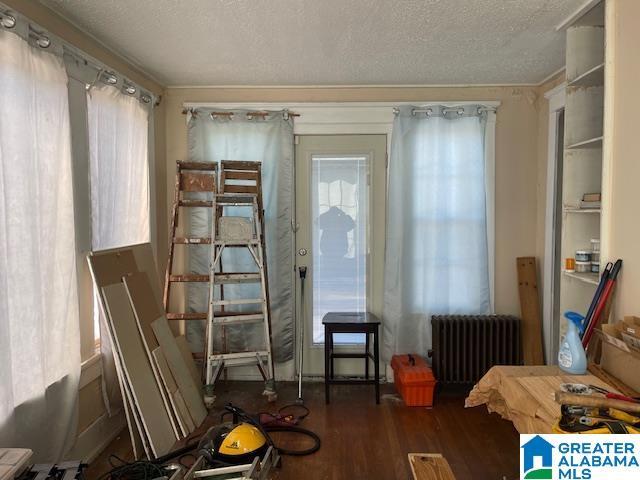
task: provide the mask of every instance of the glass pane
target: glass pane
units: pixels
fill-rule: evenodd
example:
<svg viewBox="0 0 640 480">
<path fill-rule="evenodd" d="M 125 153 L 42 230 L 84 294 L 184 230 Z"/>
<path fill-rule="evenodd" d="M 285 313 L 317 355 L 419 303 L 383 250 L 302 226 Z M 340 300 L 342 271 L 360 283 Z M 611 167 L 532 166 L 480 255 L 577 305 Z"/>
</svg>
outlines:
<svg viewBox="0 0 640 480">
<path fill-rule="evenodd" d="M 313 265 L 313 340 L 315 344 L 324 342 L 322 319 L 327 312 L 354 312 L 365 311 L 367 307 L 367 273 L 369 206 L 369 157 L 365 155 L 344 156 L 312 155 L 312 177 L 311 190 L 312 218 L 311 222 Z M 364 336 L 360 334 L 334 334 L 334 343 L 364 343 Z"/>
</svg>

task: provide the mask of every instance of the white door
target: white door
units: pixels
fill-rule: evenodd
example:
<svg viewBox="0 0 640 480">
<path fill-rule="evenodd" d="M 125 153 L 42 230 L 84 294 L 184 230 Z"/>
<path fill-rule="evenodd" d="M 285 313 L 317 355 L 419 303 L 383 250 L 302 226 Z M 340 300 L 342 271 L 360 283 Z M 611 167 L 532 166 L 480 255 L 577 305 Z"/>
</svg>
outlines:
<svg viewBox="0 0 640 480">
<path fill-rule="evenodd" d="M 386 163 L 387 135 L 307 135 L 297 137 L 296 156 L 296 275 L 298 279 L 297 312 L 304 312 L 303 318 L 298 313 L 298 322 L 304 321 L 304 373 L 308 375 L 324 375 L 324 333 L 322 318 L 329 311 L 349 312 L 369 311 L 380 316 L 382 307 L 384 247 Z M 334 342 L 340 350 L 363 350 L 364 336 L 356 334 L 334 335 Z M 364 360 L 338 359 L 335 363 L 336 374 L 364 374 Z M 301 293 L 300 266 L 307 269 L 303 300 Z"/>
</svg>

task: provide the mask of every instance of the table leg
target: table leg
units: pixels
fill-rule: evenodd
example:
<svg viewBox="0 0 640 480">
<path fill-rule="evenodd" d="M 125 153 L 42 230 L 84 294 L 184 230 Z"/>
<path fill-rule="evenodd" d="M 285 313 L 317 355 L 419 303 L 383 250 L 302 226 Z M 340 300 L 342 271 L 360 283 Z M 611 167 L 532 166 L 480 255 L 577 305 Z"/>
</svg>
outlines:
<svg viewBox="0 0 640 480">
<path fill-rule="evenodd" d="M 333 354 L 335 353 L 334 349 L 335 349 L 333 336 L 332 332 L 329 338 L 330 348 L 330 377 L 332 381 L 334 378 L 334 359 Z"/>
<path fill-rule="evenodd" d="M 380 403 L 380 399 L 379 368 L 379 348 L 378 327 L 374 331 L 374 373 L 375 385 L 376 403 L 378 404 Z"/>
<path fill-rule="evenodd" d="M 369 378 L 369 357 L 368 357 L 370 349 L 370 338 L 369 333 L 365 333 L 365 351 L 366 355 L 365 360 L 365 379 L 368 380 Z"/>
<path fill-rule="evenodd" d="M 325 327 L 325 349 L 324 347 L 325 353 L 325 403 L 328 404 L 330 403 L 329 387 L 330 363 L 329 359 L 330 353 L 329 337 L 332 335 L 328 328 Z"/>
</svg>

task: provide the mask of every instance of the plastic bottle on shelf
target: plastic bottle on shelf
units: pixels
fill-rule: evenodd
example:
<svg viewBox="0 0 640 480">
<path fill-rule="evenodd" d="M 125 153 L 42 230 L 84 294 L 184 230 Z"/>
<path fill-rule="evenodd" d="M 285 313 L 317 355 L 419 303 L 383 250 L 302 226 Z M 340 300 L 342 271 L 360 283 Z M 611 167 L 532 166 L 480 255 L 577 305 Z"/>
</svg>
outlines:
<svg viewBox="0 0 640 480">
<path fill-rule="evenodd" d="M 567 320 L 568 326 L 567 332 L 562 341 L 558 355 L 558 363 L 560 368 L 564 371 L 571 374 L 580 375 L 585 374 L 587 370 L 587 360 L 585 350 L 582 344 L 579 333 L 584 317 L 576 312 L 568 311 L 564 315 Z"/>
</svg>

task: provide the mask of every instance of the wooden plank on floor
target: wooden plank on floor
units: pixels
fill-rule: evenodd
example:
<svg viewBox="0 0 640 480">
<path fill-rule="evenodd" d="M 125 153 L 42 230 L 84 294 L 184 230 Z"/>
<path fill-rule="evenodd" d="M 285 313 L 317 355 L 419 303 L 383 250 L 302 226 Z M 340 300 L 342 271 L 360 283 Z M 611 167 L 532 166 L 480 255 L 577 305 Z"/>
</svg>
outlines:
<svg viewBox="0 0 640 480">
<path fill-rule="evenodd" d="M 164 354 L 170 369 L 187 406 L 190 414 L 196 426 L 200 426 L 206 417 L 207 413 L 203 400 L 201 389 L 197 383 L 193 379 L 189 371 L 164 314 L 152 323 L 152 328 L 160 346 Z"/>
<path fill-rule="evenodd" d="M 114 284 L 102 288 L 108 314 L 112 327 L 117 347 L 121 355 L 123 369 L 132 392 L 133 398 L 149 440 L 153 455 L 157 457 L 169 452 L 177 439 L 163 400 L 140 335 L 124 284 Z"/>
<path fill-rule="evenodd" d="M 191 375 L 194 380 L 198 385 L 202 383 L 201 376 L 196 365 L 189 345 L 184 335 L 176 336 L 176 340 L 179 349 L 183 357 Z"/>
<path fill-rule="evenodd" d="M 536 257 L 518 257 L 517 262 L 518 286 L 520 299 L 521 311 L 521 322 L 523 358 L 525 365 L 544 365 L 544 360 L 542 342 L 542 327 L 540 309 L 540 299 L 537 278 Z"/>
<path fill-rule="evenodd" d="M 440 454 L 431 454 L 409 453 L 408 456 L 414 480 L 455 480 L 455 477 L 451 468 L 445 458 Z"/>
</svg>

